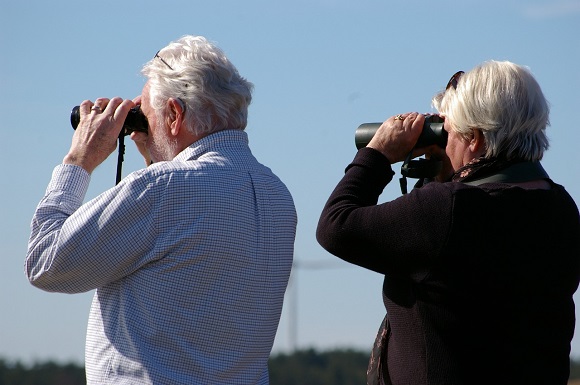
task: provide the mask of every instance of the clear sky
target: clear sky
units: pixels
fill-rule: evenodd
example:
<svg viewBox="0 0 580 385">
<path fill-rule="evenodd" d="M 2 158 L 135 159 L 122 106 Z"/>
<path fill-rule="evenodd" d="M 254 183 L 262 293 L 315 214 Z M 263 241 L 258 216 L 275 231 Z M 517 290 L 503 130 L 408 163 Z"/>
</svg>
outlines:
<svg viewBox="0 0 580 385">
<path fill-rule="evenodd" d="M 50 359 L 83 362 L 84 336 L 92 293 L 73 295 L 46 293 L 30 286 L 22 273 L 31 216 L 47 185 L 54 166 L 60 163 L 69 147 L 72 131 L 69 122 L 70 109 L 85 99 L 119 96 L 130 99 L 140 94 L 144 82 L 139 70 L 159 49 L 185 34 L 203 35 L 220 45 L 245 77 L 256 84 L 247 131 L 254 154 L 280 176 L 294 196 L 299 217 L 294 270 L 274 348 L 276 352 L 312 347 L 319 349 L 346 347 L 369 350 L 384 313 L 381 297 L 382 276 L 348 264 L 326 253 L 315 240 L 315 229 L 321 208 L 355 154 L 354 133 L 360 123 L 381 121 L 395 114 L 412 111 L 431 112 L 430 97 L 445 86 L 450 76 L 459 69 L 468 70 L 487 59 L 508 60 L 530 67 L 551 103 L 550 148 L 542 164 L 555 181 L 566 186 L 576 202 L 580 203 L 580 170 L 577 153 L 580 141 L 580 0 L 395 1 L 383 0 L 299 0 L 282 2 L 261 0 L 171 1 L 118 1 L 26 0 L 1 2 L 0 11 L 0 124 L 2 140 L 3 187 L 0 192 L 0 358 L 30 361 Z M 94 172 L 87 200 L 115 184 L 116 152 Z M 123 165 L 124 175 L 142 167 L 142 160 L 129 139 Z M 394 183 L 386 188 L 381 200 L 391 200 L 401 194 L 395 177 Z M 573 353 L 580 356 L 580 337 L 574 337 Z"/>
</svg>

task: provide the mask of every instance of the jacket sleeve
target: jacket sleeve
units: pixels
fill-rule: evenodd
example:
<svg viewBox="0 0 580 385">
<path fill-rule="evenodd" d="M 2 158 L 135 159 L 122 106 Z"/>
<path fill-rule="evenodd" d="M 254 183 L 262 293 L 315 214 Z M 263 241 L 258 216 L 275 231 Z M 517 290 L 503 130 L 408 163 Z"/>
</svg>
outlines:
<svg viewBox="0 0 580 385">
<path fill-rule="evenodd" d="M 453 197 L 448 188 L 439 183 L 431 183 L 389 202 L 377 204 L 380 195 L 394 175 L 389 162 L 380 152 L 369 148 L 363 148 L 358 152 L 353 161 L 347 168 L 344 176 L 333 191 L 322 212 L 317 229 L 317 240 L 327 251 L 344 260 L 383 274 L 399 272 L 410 273 L 425 268 L 440 252 L 444 244 L 451 225 L 451 210 Z"/>
</svg>

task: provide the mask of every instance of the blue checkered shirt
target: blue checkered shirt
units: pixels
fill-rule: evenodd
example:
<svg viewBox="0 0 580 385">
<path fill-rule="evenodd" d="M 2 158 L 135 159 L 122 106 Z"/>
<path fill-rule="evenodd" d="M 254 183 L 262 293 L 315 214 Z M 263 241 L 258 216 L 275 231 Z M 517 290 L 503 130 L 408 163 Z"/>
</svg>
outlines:
<svg viewBox="0 0 580 385">
<path fill-rule="evenodd" d="M 46 192 L 33 217 L 25 269 L 30 282 L 43 290 L 68 293 L 78 293 L 96 289 L 89 317 L 86 346 L 87 384 L 268 384 L 267 364 L 280 317 L 283 299 L 291 268 L 297 217 L 292 198 L 284 184 L 266 167 L 257 162 L 249 150 L 246 132 L 237 130 L 226 130 L 205 137 L 184 150 L 172 161 L 156 163 L 145 169 L 131 173 L 116 186 L 83 204 L 90 177 L 88 173 L 78 166 L 60 165 L 56 167 Z"/>
</svg>

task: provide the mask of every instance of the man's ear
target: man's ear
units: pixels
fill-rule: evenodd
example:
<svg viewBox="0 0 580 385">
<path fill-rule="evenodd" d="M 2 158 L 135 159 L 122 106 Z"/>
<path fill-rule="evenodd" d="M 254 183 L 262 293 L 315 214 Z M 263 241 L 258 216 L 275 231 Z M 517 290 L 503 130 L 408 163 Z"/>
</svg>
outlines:
<svg viewBox="0 0 580 385">
<path fill-rule="evenodd" d="M 185 106 L 180 99 L 173 98 L 169 98 L 167 102 L 167 108 L 168 112 L 166 122 L 172 136 L 176 136 L 179 134 L 180 130 L 184 128 L 183 126 L 185 110 Z"/>
</svg>

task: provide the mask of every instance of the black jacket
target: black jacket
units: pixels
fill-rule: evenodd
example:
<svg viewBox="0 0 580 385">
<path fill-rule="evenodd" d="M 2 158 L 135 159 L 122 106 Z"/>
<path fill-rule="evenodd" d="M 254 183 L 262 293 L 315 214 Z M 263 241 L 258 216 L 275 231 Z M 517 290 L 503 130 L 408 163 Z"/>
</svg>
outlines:
<svg viewBox="0 0 580 385">
<path fill-rule="evenodd" d="M 389 162 L 377 151 L 364 147 L 358 153 L 324 207 L 317 230 L 318 242 L 331 253 L 347 261 L 385 275 L 383 291 L 390 328 L 385 360 L 385 372 L 393 384 L 566 384 L 569 374 L 569 352 L 575 324 L 573 296 L 580 278 L 580 220 L 577 206 L 563 187 L 552 182 L 550 190 L 530 190 L 496 182 L 473 187 L 459 182 L 430 183 L 390 202 L 377 205 L 378 198 L 393 175 Z"/>
</svg>

